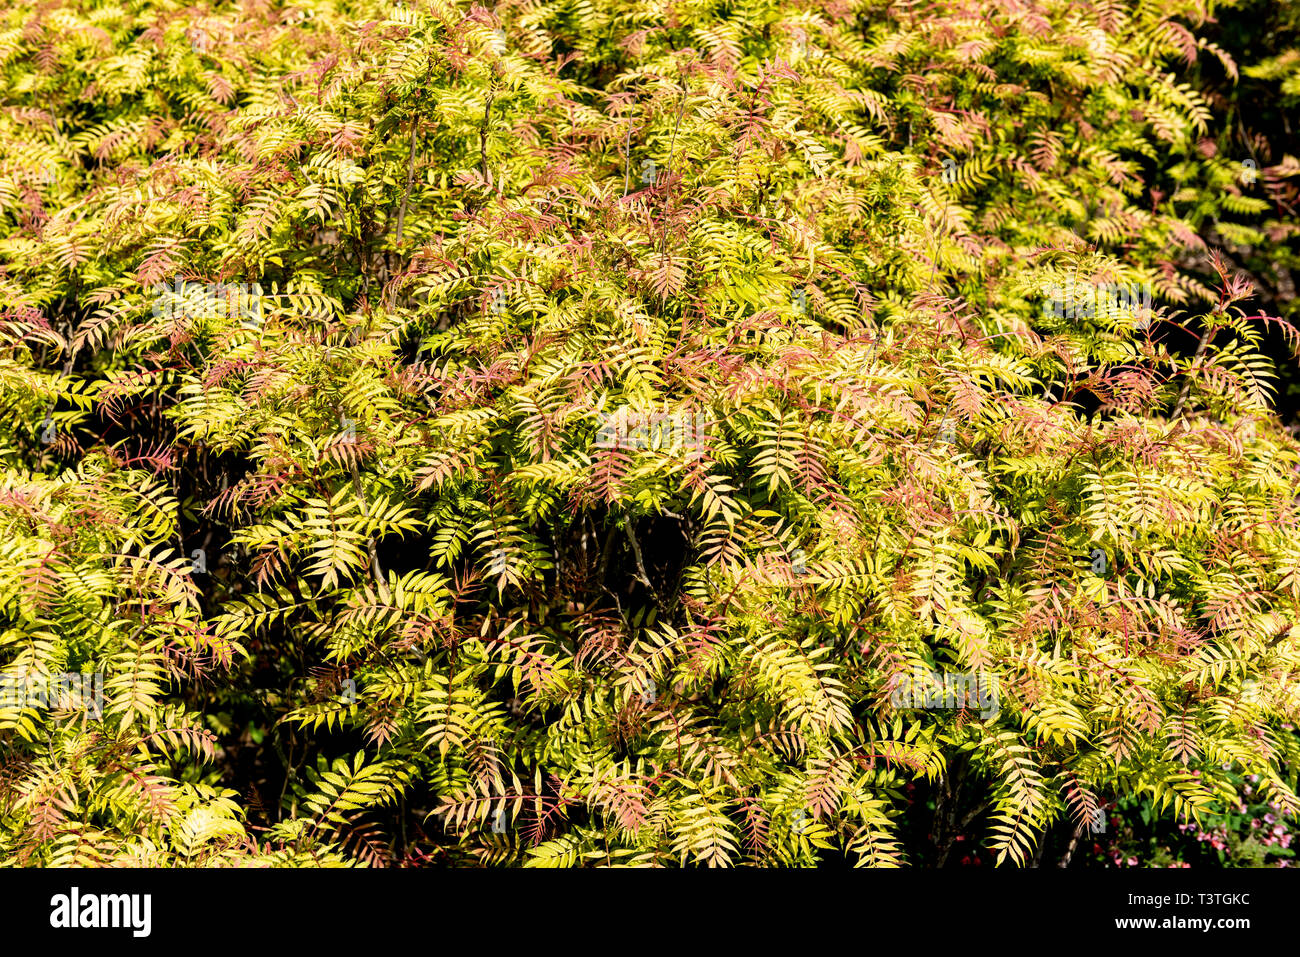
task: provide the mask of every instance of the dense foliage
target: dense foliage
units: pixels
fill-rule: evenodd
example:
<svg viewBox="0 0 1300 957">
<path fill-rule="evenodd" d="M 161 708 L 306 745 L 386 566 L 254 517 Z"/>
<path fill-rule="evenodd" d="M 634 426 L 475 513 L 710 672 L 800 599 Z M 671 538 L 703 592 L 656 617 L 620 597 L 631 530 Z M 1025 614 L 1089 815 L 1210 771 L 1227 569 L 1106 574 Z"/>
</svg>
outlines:
<svg viewBox="0 0 1300 957">
<path fill-rule="evenodd" d="M 1085 861 L 1094 823 L 1117 808 L 1199 830 L 1250 802 L 1295 817 L 1300 702 L 1300 445 L 1278 413 L 1278 376 L 1292 377 L 1298 162 L 1285 105 L 1300 96 L 1296 5 L 1215 3 L 803 0 L 505 0 L 491 9 L 445 0 L 182 4 L 166 0 L 48 0 L 5 10 L 0 35 L 0 653 L 4 676 L 103 673 L 104 708 L 0 706 L 0 860 L 20 864 L 947 864 L 967 840 L 996 862 Z M 898 690 L 920 670 L 982 675 L 997 687 L 996 709 L 898 707 Z M 1139 316 L 1094 292 L 1149 288 L 1154 315 Z"/>
</svg>

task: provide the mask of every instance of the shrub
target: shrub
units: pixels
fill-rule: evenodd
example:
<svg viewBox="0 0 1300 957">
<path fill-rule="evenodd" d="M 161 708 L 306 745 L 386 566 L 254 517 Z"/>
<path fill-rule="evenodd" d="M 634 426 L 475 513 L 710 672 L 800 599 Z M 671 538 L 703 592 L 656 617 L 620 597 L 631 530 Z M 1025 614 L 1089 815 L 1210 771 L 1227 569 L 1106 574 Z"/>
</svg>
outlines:
<svg viewBox="0 0 1300 957">
<path fill-rule="evenodd" d="M 25 864 L 855 864 L 944 863 L 975 826 L 996 863 L 1031 864 L 1048 840 L 1079 839 L 1105 803 L 1139 801 L 1166 819 L 1196 824 L 1240 806 L 1243 774 L 1280 816 L 1294 816 L 1300 580 L 1296 442 L 1276 413 L 1272 340 L 1297 344 L 1291 324 L 1260 309 L 1250 281 L 1212 242 L 1285 246 L 1297 164 L 1289 154 L 1254 169 L 1209 138 L 1218 123 L 1202 61 L 1238 73 L 1228 51 L 1205 39 L 1207 5 L 1100 3 L 681 2 L 661 11 L 625 0 L 476 7 L 452 2 L 171 5 L 65 0 L 7 13 L 3 41 L 0 435 L 0 636 L 5 676 L 103 674 L 102 716 L 69 707 L 5 707 L 0 857 Z"/>
</svg>

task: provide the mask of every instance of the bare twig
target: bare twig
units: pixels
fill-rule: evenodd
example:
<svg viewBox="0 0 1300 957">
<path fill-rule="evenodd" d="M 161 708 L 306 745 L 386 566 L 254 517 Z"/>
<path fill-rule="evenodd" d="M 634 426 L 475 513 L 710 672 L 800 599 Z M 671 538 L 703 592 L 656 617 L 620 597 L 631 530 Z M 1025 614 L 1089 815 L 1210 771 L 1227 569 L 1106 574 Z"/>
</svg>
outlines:
<svg viewBox="0 0 1300 957">
<path fill-rule="evenodd" d="M 1076 828 L 1073 833 L 1064 855 L 1058 864 L 1059 868 L 1066 868 L 1069 864 L 1076 849 L 1082 833 L 1082 828 Z"/>
<path fill-rule="evenodd" d="M 408 206 L 409 196 L 412 190 L 419 120 L 418 116 L 412 118 L 406 184 L 399 210 L 396 227 L 395 245 L 400 248 L 403 236 L 404 222 Z"/>
<path fill-rule="evenodd" d="M 630 521 L 626 528 L 627 532 L 633 551 L 638 573 L 637 577 L 651 592 L 658 599 L 657 594 L 649 579 L 643 562 L 639 544 L 634 533 Z"/>
<path fill-rule="evenodd" d="M 480 173 L 489 186 L 493 185 L 490 170 L 488 166 L 487 147 L 487 135 L 489 127 L 491 110 L 496 92 L 495 87 L 489 93 L 486 101 L 483 119 L 479 133 L 480 157 Z"/>
</svg>

